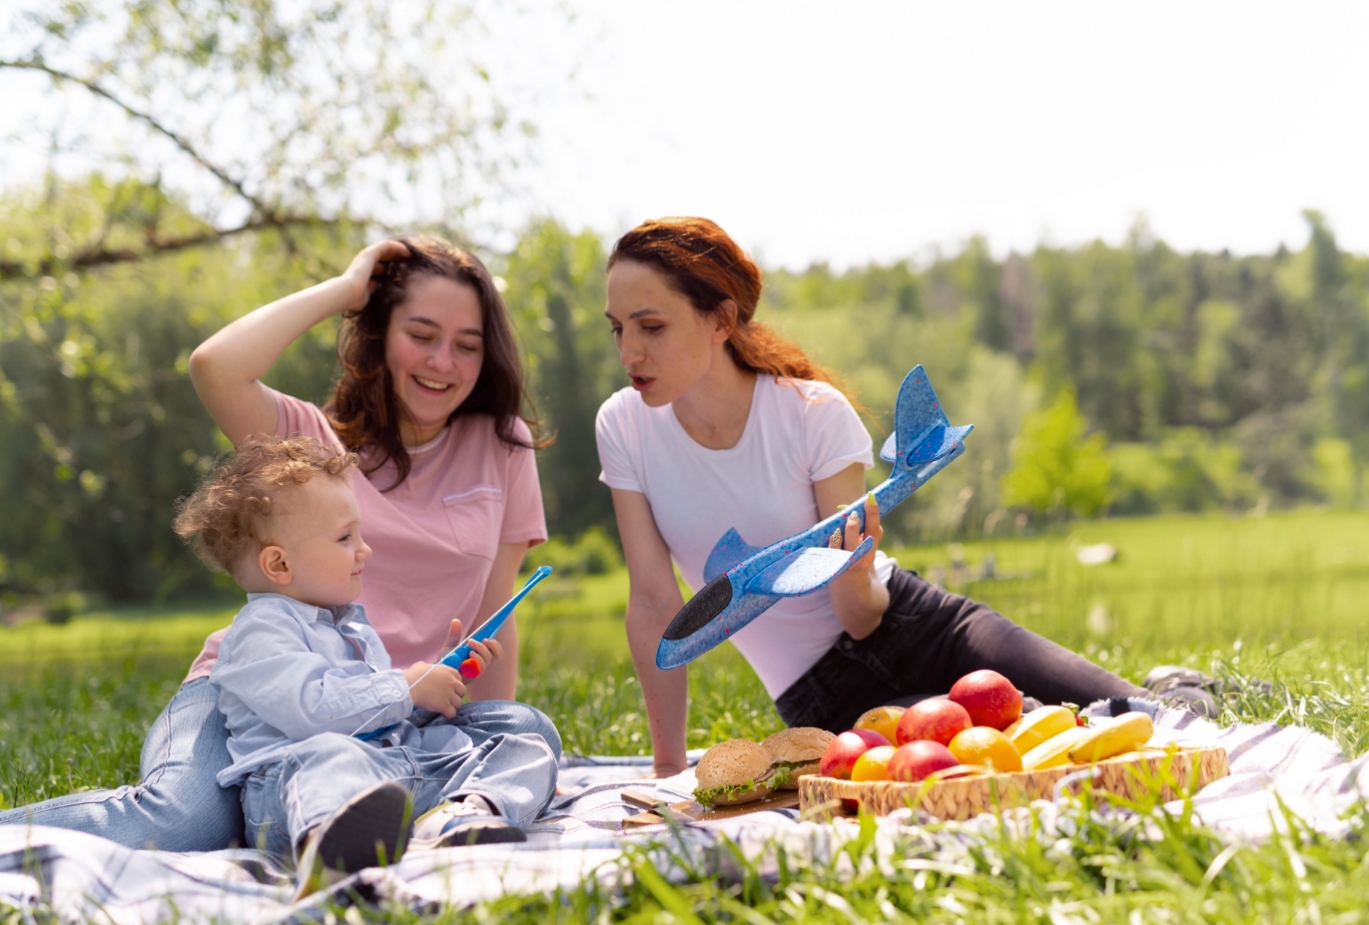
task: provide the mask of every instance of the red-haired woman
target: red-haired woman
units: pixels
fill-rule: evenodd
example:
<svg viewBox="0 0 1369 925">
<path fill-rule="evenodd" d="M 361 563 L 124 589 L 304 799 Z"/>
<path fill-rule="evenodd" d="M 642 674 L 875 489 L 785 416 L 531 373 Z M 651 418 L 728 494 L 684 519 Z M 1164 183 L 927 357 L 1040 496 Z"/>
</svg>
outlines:
<svg viewBox="0 0 1369 925">
<path fill-rule="evenodd" d="M 671 560 L 694 590 L 702 587 L 704 562 L 716 541 L 732 526 L 750 543 L 764 546 L 812 526 L 865 492 L 864 470 L 873 464 L 871 439 L 844 395 L 799 349 L 754 320 L 763 282 L 756 264 L 713 222 L 699 218 L 673 218 L 645 222 L 618 240 L 609 260 L 606 313 L 632 386 L 610 397 L 600 409 L 596 426 L 603 480 L 610 486 L 630 579 L 626 629 L 648 712 L 656 774 L 665 776 L 686 766 L 686 672 L 658 670 L 654 656 L 664 630 L 683 604 Z M 874 550 L 825 588 L 807 596 L 782 600 L 731 638 L 759 676 L 786 723 L 844 730 L 867 708 L 947 690 L 956 679 L 974 669 L 993 668 L 1040 701 L 1086 703 L 1106 697 L 1148 696 L 1147 692 L 1005 619 L 990 608 L 933 586 Z M 852 549 L 864 538 L 854 515 L 845 527 L 842 548 Z M 882 535 L 877 507 L 866 501 L 867 529 L 877 545 Z"/>
<path fill-rule="evenodd" d="M 223 433 L 236 443 L 253 434 L 314 437 L 360 453 L 364 478 L 353 480 L 367 541 L 373 549 L 360 598 L 397 668 L 438 659 L 462 629 L 477 626 L 509 597 L 526 549 L 547 537 L 530 430 L 521 416 L 525 392 L 509 315 L 488 271 L 474 255 L 436 239 L 414 238 L 377 243 L 361 251 L 342 275 L 257 309 L 220 330 L 192 353 L 189 370 L 197 392 Z M 0 824 L 28 822 L 90 831 L 129 846 L 206 851 L 243 843 L 238 787 L 220 788 L 214 778 L 229 762 L 226 731 L 209 678 L 221 633 L 212 636 L 176 696 L 151 729 L 141 757 L 141 785 L 67 796 L 0 814 Z M 536 732 L 559 754 L 560 738 L 545 715 L 514 700 L 517 664 L 517 629 L 510 620 L 496 637 L 505 655 L 467 687 L 449 667 L 436 669 L 455 690 L 470 696 L 455 718 L 479 745 L 497 733 Z M 338 347 L 341 375 L 325 407 L 271 389 L 259 381 L 289 345 L 315 325 L 342 314 Z"/>
</svg>

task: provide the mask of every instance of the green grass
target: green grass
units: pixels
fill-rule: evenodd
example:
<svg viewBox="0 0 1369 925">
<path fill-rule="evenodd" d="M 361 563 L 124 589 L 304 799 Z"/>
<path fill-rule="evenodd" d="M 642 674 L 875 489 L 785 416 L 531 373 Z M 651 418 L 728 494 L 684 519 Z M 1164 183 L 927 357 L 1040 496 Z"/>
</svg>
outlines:
<svg viewBox="0 0 1369 925">
<path fill-rule="evenodd" d="M 1211 516 L 1102 521 L 1079 526 L 1066 537 L 1008 539 L 964 546 L 964 560 L 978 564 L 990 552 L 996 556 L 998 573 L 1025 576 L 1017 580 L 969 583 L 967 592 L 1068 646 L 1099 651 L 1114 648 L 1145 654 L 1230 647 L 1235 642 L 1285 645 L 1312 639 L 1359 641 L 1369 589 L 1369 513 L 1300 512 L 1257 519 Z M 1121 551 L 1118 562 L 1085 568 L 1074 560 L 1077 545 L 1110 542 Z M 939 564 L 950 573 L 947 547 L 907 550 L 904 565 L 924 570 Z"/>
<path fill-rule="evenodd" d="M 72 618 L 68 623 L 55 625 L 37 621 L 0 629 L 0 669 L 7 675 L 30 668 L 39 670 L 52 663 L 76 662 L 97 663 L 110 659 L 115 661 L 163 656 L 178 660 L 197 654 L 206 636 L 230 623 L 239 605 L 218 603 L 194 609 L 136 609 L 96 612 Z M 181 664 L 182 674 L 189 663 Z"/>
<path fill-rule="evenodd" d="M 1226 719 L 1294 721 L 1331 735 L 1349 755 L 1369 750 L 1369 652 L 1363 629 L 1369 598 L 1369 515 L 1310 511 L 1253 519 L 1204 517 L 1106 521 L 1081 525 L 1067 535 L 1000 539 L 956 549 L 943 545 L 895 550 L 902 564 L 935 576 L 1135 681 L 1158 662 L 1190 664 L 1238 681 L 1259 678 L 1275 682 L 1271 695 L 1250 688 L 1227 703 Z M 512 898 L 448 918 L 525 921 L 788 921 L 1360 921 L 1368 918 L 1369 856 L 1360 840 L 1330 841 L 1303 834 L 1233 851 L 1189 820 L 1166 821 L 1162 839 L 1147 839 L 1085 814 L 1074 837 L 1048 842 L 1001 832 L 973 848 L 954 869 L 914 863 L 932 835 L 910 831 L 897 863 L 858 843 L 831 869 L 785 863 L 764 871 L 735 857 L 717 857 L 687 885 L 674 887 L 651 875 L 658 857 L 634 852 L 623 862 L 632 884 L 623 895 L 591 886 L 564 896 Z M 232 612 L 217 606 L 196 611 L 92 614 L 60 627 L 32 625 L 0 630 L 0 801 L 13 805 L 81 789 L 133 781 L 144 730 L 169 698 L 205 633 L 225 624 Z M 628 659 L 622 617 L 628 586 L 622 572 L 548 584 L 520 609 L 521 697 L 552 714 L 573 752 L 645 753 L 648 740 L 640 693 Z M 704 745 L 734 736 L 760 737 L 781 725 L 756 677 L 733 650 L 712 652 L 691 668 L 690 745 Z M 1077 545 L 1104 541 L 1120 549 L 1120 561 L 1086 569 L 1073 559 Z M 972 581 L 988 552 L 1001 579 Z"/>
</svg>

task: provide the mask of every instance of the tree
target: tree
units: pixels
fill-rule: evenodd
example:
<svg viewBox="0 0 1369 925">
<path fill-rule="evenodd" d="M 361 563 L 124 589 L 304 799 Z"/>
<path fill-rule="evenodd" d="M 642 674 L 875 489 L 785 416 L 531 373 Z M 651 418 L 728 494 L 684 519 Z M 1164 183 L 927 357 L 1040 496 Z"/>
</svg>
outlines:
<svg viewBox="0 0 1369 925">
<path fill-rule="evenodd" d="M 1040 247 L 1031 259 L 1041 281 L 1042 299 L 1037 320 L 1037 366 L 1043 374 L 1048 395 L 1066 387 L 1075 387 L 1082 412 L 1113 440 L 1139 439 L 1145 424 L 1145 351 L 1141 350 L 1144 312 L 1133 253 L 1095 242 L 1072 252 Z"/>
<path fill-rule="evenodd" d="M 539 221 L 525 232 L 506 261 L 507 297 L 525 344 L 530 384 L 547 431 L 554 433 L 554 443 L 539 455 L 538 465 L 550 533 L 574 538 L 592 526 L 615 529 L 609 490 L 598 482 L 599 464 L 594 428 L 598 406 L 625 382 L 604 316 L 606 254 L 601 240 L 591 232 L 573 234 L 553 221 Z"/>
<path fill-rule="evenodd" d="M 175 498 L 191 486 L 220 445 L 184 374 L 188 350 L 233 316 L 340 270 L 365 237 L 419 227 L 461 240 L 471 206 L 518 166 L 529 132 L 502 103 L 492 71 L 468 54 L 481 23 L 468 6 L 315 0 L 68 0 L 6 7 L 0 14 L 0 84 L 12 106 L 31 108 L 24 131 L 0 139 L 2 160 L 38 166 L 0 191 L 0 504 L 0 584 L 25 593 L 78 588 L 125 601 L 205 589 L 205 575 L 167 529 Z M 332 323 L 294 346 L 272 372 L 271 383 L 317 401 L 333 375 Z"/>
<path fill-rule="evenodd" d="M 1110 501 L 1110 471 L 1106 451 L 1106 437 L 1099 432 L 1085 438 L 1088 422 L 1079 412 L 1072 389 L 1063 389 L 1048 408 L 1027 415 L 1013 448 L 1011 469 L 1004 477 L 1002 487 L 1003 502 L 1007 505 L 1027 507 L 1042 513 L 1058 514 L 1068 510 L 1082 516 L 1090 516 Z"/>
<path fill-rule="evenodd" d="M 1312 262 L 1310 299 L 1313 318 L 1317 321 L 1322 343 L 1319 377 L 1337 431 L 1349 442 L 1354 460 L 1354 491 L 1357 498 L 1363 491 L 1363 469 L 1369 462 L 1369 310 L 1363 290 L 1356 292 L 1351 288 L 1347 257 L 1339 250 L 1334 236 L 1319 213 L 1309 209 L 1303 214 L 1310 226 L 1311 235 L 1308 247 Z"/>
<path fill-rule="evenodd" d="M 975 320 L 975 337 L 982 344 L 996 351 L 1009 351 L 1013 345 L 1013 326 L 1009 307 L 1002 295 L 1002 270 L 992 258 L 985 238 L 972 237 L 955 261 L 959 287 L 971 304 Z"/>
<path fill-rule="evenodd" d="M 15 241 L 0 261 L 0 279 L 37 278 L 133 261 L 265 230 L 279 231 L 288 247 L 303 247 L 305 229 L 321 226 L 433 227 L 455 237 L 463 215 L 488 181 L 499 178 L 522 150 L 515 139 L 526 134 L 494 92 L 490 71 L 464 51 L 478 23 L 470 8 L 437 4 L 338 3 L 331 0 L 191 0 L 173 3 L 144 0 L 75 0 L 19 8 L 6 15 L 0 43 L 0 74 L 6 91 L 19 99 L 30 92 L 44 95 L 38 125 L 10 144 L 43 144 L 51 173 L 61 176 L 100 174 L 108 181 L 90 194 L 76 215 L 50 210 L 44 235 Z"/>
<path fill-rule="evenodd" d="M 22 594 L 75 590 L 94 592 L 115 603 L 162 598 L 209 591 L 212 580 L 169 529 L 176 499 L 187 492 L 225 446 L 185 375 L 189 350 L 232 317 L 298 284 L 298 267 L 277 243 L 266 239 L 259 254 L 244 241 L 105 268 L 96 285 L 70 274 L 27 286 L 15 281 L 0 285 L 0 511 L 0 557 L 9 563 L 0 585 Z M 317 401 L 325 397 L 333 369 L 332 328 L 324 326 L 292 347 L 268 377 L 270 384 Z"/>
</svg>

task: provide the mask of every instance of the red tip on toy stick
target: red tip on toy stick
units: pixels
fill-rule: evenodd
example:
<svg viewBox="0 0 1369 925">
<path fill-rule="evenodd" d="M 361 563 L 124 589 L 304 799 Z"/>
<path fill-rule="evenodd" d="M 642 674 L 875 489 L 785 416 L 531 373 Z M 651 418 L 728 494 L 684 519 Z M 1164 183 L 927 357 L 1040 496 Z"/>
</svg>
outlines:
<svg viewBox="0 0 1369 925">
<path fill-rule="evenodd" d="M 458 670 L 462 676 L 467 679 L 473 679 L 478 677 L 481 673 L 481 669 L 479 661 L 473 657 L 462 660 Z"/>
</svg>

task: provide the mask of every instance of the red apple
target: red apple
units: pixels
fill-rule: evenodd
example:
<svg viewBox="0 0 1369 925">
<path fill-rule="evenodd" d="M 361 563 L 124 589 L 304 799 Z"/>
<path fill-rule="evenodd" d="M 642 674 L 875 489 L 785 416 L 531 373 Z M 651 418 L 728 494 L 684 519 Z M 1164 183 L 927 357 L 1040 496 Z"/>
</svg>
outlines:
<svg viewBox="0 0 1369 925">
<path fill-rule="evenodd" d="M 868 730 L 852 730 L 840 734 L 829 742 L 820 760 L 819 772 L 821 776 L 849 780 L 851 771 L 860 755 L 876 745 L 886 745 L 890 744 L 881 736 Z"/>
<path fill-rule="evenodd" d="M 888 765 L 888 780 L 906 782 L 919 782 L 934 772 L 953 767 L 961 763 L 943 743 L 921 740 L 910 742 L 899 747 L 895 752 Z"/>
<path fill-rule="evenodd" d="M 867 742 L 868 747 L 890 746 L 896 744 L 891 742 L 882 734 L 870 729 L 852 729 L 850 731 L 858 735 Z"/>
<path fill-rule="evenodd" d="M 1001 731 L 1021 717 L 1023 700 L 1021 694 L 1007 678 L 992 670 L 984 669 L 969 673 L 958 680 L 951 688 L 949 699 L 965 708 L 975 726 L 988 726 Z"/>
<path fill-rule="evenodd" d="M 896 731 L 898 746 L 923 739 L 945 745 L 960 732 L 974 725 L 969 712 L 961 705 L 945 698 L 933 698 L 916 703 L 905 711 L 900 718 Z"/>
</svg>

